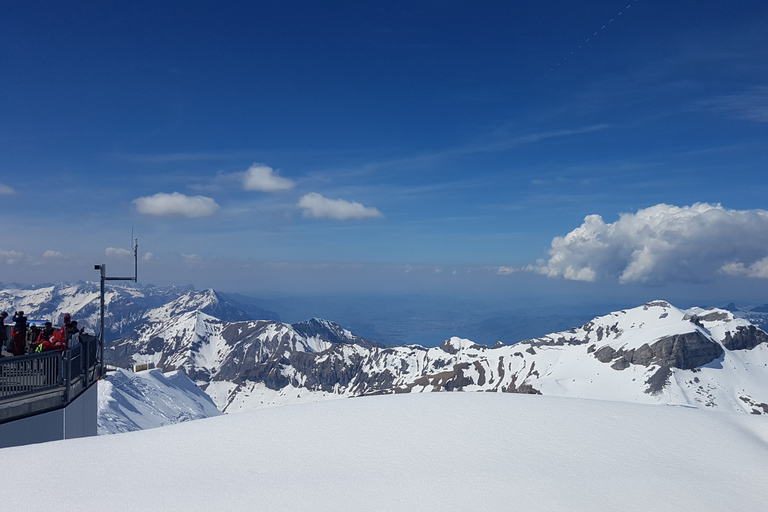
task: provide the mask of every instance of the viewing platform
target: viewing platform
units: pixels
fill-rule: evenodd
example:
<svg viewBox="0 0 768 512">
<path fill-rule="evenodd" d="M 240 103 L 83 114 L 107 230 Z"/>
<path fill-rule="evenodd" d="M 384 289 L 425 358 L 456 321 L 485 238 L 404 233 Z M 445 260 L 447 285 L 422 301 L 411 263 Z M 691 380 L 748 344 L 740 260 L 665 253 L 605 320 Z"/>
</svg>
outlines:
<svg viewBox="0 0 768 512">
<path fill-rule="evenodd" d="M 45 352 L 20 356 L 0 358 L 0 448 L 54 440 L 96 435 L 98 401 L 96 384 L 102 373 L 99 338 L 86 334 L 76 334 L 66 350 Z"/>
</svg>

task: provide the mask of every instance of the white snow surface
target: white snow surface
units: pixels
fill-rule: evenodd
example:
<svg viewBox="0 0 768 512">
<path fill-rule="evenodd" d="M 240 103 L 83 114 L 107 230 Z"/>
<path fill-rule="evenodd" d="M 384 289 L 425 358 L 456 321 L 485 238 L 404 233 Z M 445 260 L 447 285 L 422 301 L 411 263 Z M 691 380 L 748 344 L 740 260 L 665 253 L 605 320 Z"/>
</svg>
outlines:
<svg viewBox="0 0 768 512">
<path fill-rule="evenodd" d="M 3 489 L 3 507 L 8 510 L 150 511 L 245 510 L 422 511 L 426 510 L 637 511 L 763 511 L 768 497 L 768 417 L 732 413 L 712 414 L 698 409 L 519 394 L 456 392 L 386 395 L 264 409 L 172 425 L 167 428 L 1 449 L 2 467 L 13 468 L 14 474 L 38 476 L 18 479 Z"/>
<path fill-rule="evenodd" d="M 221 415 L 212 400 L 181 371 L 175 371 L 164 373 L 156 369 L 136 373 L 120 369 L 109 373 L 107 378 L 98 381 L 98 434 L 112 434 L 152 428 L 197 419 Z"/>
</svg>

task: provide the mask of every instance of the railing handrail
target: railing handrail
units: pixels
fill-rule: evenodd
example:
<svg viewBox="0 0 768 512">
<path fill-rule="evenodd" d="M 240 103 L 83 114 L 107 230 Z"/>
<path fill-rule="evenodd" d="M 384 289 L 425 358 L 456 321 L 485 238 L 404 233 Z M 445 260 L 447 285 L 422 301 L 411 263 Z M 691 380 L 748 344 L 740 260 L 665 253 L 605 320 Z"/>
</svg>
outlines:
<svg viewBox="0 0 768 512">
<path fill-rule="evenodd" d="M 51 393 L 61 393 L 61 400 L 55 399 L 52 406 L 47 406 L 46 410 L 66 406 L 97 381 L 100 375 L 100 364 L 98 350 L 99 338 L 89 335 L 80 335 L 78 344 L 63 351 L 51 351 L 14 357 L 0 358 L 0 408 L 12 407 L 16 403 Z M 6 413 L 0 416 L 0 423 L 17 419 L 17 415 Z M 27 408 L 19 408 L 23 411 L 18 417 L 30 415 Z"/>
</svg>

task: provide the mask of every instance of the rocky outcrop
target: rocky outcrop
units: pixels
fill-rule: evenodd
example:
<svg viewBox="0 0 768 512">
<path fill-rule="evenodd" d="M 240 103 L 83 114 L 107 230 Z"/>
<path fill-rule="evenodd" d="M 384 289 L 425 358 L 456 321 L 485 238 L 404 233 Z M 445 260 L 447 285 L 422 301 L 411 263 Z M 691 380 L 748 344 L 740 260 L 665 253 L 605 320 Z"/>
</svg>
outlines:
<svg viewBox="0 0 768 512">
<path fill-rule="evenodd" d="M 768 334 L 752 325 L 748 326 L 742 326 L 738 327 L 735 333 L 727 332 L 722 344 L 729 350 L 750 350 L 762 343 L 768 343 Z"/>
<path fill-rule="evenodd" d="M 672 367 L 682 369 L 693 369 L 711 362 L 723 354 L 723 348 L 699 331 L 681 334 L 664 337 L 651 344 L 644 344 L 638 348 L 626 351 L 622 349 L 616 350 L 609 346 L 602 347 L 594 352 L 594 357 L 604 363 L 613 362 L 612 369 L 623 370 L 633 363 L 644 366 L 657 365 L 663 367 Z"/>
</svg>

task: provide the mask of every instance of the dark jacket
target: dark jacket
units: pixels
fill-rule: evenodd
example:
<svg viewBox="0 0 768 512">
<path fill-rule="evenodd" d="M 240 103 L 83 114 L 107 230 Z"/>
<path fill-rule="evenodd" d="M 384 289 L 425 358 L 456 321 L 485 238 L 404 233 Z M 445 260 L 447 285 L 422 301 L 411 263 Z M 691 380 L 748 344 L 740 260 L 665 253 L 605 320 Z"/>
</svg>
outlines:
<svg viewBox="0 0 768 512">
<path fill-rule="evenodd" d="M 20 333 L 26 334 L 27 328 L 27 317 L 23 315 L 14 314 L 13 320 L 15 323 L 15 330 Z"/>
</svg>

